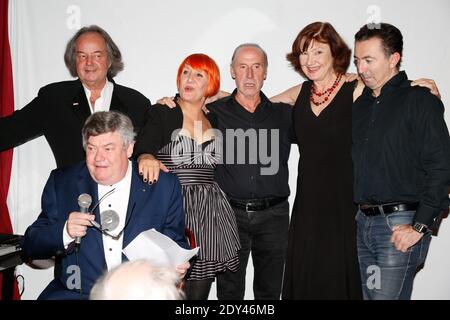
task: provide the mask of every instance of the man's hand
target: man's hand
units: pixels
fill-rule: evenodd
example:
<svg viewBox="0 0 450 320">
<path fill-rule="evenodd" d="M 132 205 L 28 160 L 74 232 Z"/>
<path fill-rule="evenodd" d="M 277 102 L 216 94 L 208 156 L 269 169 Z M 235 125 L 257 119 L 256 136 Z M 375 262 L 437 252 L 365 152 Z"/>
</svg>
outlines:
<svg viewBox="0 0 450 320">
<path fill-rule="evenodd" d="M 159 104 L 168 106 L 170 108 L 174 108 L 176 107 L 176 103 L 174 102 L 174 98 L 176 97 L 171 96 L 173 97 L 164 97 L 157 100 L 158 105 Z"/>
<path fill-rule="evenodd" d="M 205 100 L 205 105 L 211 103 L 228 96 L 230 95 L 230 93 L 225 91 L 220 90 L 216 95 L 209 97 Z"/>
<path fill-rule="evenodd" d="M 216 95 L 209 97 L 205 99 L 204 105 L 211 103 L 217 100 L 225 97 L 230 95 L 230 93 L 225 91 L 220 90 Z M 171 96 L 173 97 L 164 97 L 157 100 L 157 103 L 160 104 L 168 106 L 169 108 L 173 108 L 176 107 L 176 103 L 174 101 L 175 97 Z"/>
<path fill-rule="evenodd" d="M 411 86 L 419 86 L 428 88 L 432 94 L 436 96 L 440 99 L 441 99 L 441 96 L 438 89 L 436 84 L 434 80 L 431 79 L 422 78 L 412 81 Z"/>
<path fill-rule="evenodd" d="M 190 266 L 189 262 L 186 262 L 180 265 L 177 265 L 175 268 L 176 271 L 179 275 L 181 280 L 182 279 L 183 279 L 187 272 Z"/>
<path fill-rule="evenodd" d="M 393 231 L 390 242 L 394 244 L 397 250 L 406 253 L 409 248 L 417 243 L 423 236 L 423 234 L 418 232 L 413 229 L 411 225 L 397 225 L 392 228 L 392 232 Z"/>
<path fill-rule="evenodd" d="M 139 174 L 143 176 L 143 181 L 150 183 L 148 184 L 156 183 L 159 177 L 159 172 L 161 170 L 167 173 L 169 171 L 165 165 L 154 157 L 153 155 L 149 154 L 143 154 L 138 157 Z"/>
<path fill-rule="evenodd" d="M 88 226 L 91 226 L 91 221 L 95 220 L 95 215 L 78 212 L 71 212 L 69 215 L 66 226 L 67 232 L 70 237 L 74 239 L 77 237 L 83 237 L 86 235 L 86 231 Z"/>
</svg>

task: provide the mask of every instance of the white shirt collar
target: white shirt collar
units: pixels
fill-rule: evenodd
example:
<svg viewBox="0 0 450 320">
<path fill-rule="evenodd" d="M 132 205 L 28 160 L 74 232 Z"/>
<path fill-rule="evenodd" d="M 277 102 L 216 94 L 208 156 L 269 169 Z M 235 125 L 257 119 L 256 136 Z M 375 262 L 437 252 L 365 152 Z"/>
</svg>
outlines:
<svg viewBox="0 0 450 320">
<path fill-rule="evenodd" d="M 90 102 L 91 90 L 90 90 L 83 84 L 82 83 L 87 99 L 91 112 L 91 114 L 95 112 L 102 111 L 109 111 L 112 98 L 112 95 L 114 87 L 113 83 L 108 80 L 107 79 L 105 85 L 100 93 L 100 97 L 95 101 L 94 108 L 91 106 Z"/>
</svg>

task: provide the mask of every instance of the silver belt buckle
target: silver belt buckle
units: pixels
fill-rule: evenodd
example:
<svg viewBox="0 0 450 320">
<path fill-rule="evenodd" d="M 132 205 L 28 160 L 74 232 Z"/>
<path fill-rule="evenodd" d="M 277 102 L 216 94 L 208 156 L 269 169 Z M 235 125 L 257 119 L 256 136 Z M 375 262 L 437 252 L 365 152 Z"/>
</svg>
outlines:
<svg viewBox="0 0 450 320">
<path fill-rule="evenodd" d="M 245 206 L 245 209 L 247 213 L 251 212 L 255 212 L 253 210 L 249 210 L 248 208 L 250 203 L 247 202 Z"/>
</svg>

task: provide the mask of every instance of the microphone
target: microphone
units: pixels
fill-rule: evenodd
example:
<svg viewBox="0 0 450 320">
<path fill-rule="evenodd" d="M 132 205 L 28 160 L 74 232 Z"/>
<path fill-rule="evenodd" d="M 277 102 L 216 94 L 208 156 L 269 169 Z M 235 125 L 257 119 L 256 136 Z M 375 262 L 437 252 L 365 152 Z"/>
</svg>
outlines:
<svg viewBox="0 0 450 320">
<path fill-rule="evenodd" d="M 88 210 L 92 202 L 92 199 L 90 195 L 85 193 L 82 193 L 78 198 L 79 211 L 82 213 L 86 213 L 86 215 L 89 211 Z M 76 237 L 75 242 L 76 245 L 79 245 L 81 241 L 81 237 Z"/>
</svg>

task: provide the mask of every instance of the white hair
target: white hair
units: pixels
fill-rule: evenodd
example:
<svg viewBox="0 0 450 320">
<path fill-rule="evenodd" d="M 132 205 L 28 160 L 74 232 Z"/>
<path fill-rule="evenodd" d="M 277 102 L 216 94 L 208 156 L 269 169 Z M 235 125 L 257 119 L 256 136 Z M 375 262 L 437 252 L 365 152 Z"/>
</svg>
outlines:
<svg viewBox="0 0 450 320">
<path fill-rule="evenodd" d="M 137 260 L 132 262 L 125 262 L 107 273 L 98 279 L 91 291 L 90 296 L 90 300 L 179 300 L 184 298 L 182 291 L 176 287 L 180 280 L 176 271 L 172 269 L 154 266 L 149 262 L 145 260 Z"/>
</svg>

